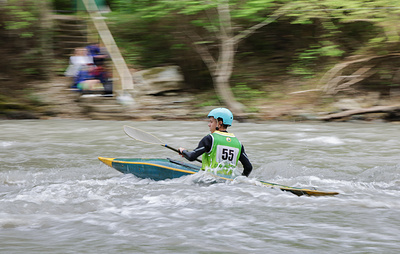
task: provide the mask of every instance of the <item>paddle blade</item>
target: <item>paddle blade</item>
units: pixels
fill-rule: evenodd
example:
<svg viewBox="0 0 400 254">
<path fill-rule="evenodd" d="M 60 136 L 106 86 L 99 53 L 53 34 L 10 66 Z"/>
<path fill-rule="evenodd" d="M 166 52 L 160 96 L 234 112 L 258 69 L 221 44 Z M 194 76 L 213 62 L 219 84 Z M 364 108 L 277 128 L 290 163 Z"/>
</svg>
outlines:
<svg viewBox="0 0 400 254">
<path fill-rule="evenodd" d="M 149 133 L 133 127 L 125 125 L 123 128 L 125 133 L 130 137 L 139 141 L 140 141 L 151 144 L 155 144 L 164 145 L 164 143 L 157 137 Z"/>
</svg>

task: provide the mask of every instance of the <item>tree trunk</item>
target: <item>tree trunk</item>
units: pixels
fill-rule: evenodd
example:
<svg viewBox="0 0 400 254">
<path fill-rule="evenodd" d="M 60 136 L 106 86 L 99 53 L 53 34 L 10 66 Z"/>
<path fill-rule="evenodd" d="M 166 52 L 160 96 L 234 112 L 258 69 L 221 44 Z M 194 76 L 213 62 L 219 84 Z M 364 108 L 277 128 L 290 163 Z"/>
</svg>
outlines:
<svg viewBox="0 0 400 254">
<path fill-rule="evenodd" d="M 233 68 L 234 56 L 234 46 L 231 39 L 227 38 L 223 43 L 222 41 L 221 45 L 220 58 L 217 64 L 216 69 L 214 73 L 212 73 L 214 87 L 217 93 L 227 107 L 232 111 L 234 115 L 238 117 L 243 117 L 244 107 L 241 103 L 237 102 L 231 89 L 230 84 L 230 79 L 232 72 Z"/>
<path fill-rule="evenodd" d="M 51 29 L 52 31 L 52 23 L 50 1 L 38 1 L 38 5 L 40 12 L 40 39 L 39 37 L 40 43 L 41 57 L 44 70 L 44 75 L 48 80 L 51 76 L 52 68 L 50 64 L 54 58 L 52 47 L 53 43 Z"/>
<path fill-rule="evenodd" d="M 245 30 L 234 36 L 232 28 L 229 4 L 229 0 L 224 0 L 219 3 L 217 8 L 220 24 L 219 32 L 217 36 L 220 42 L 219 55 L 218 61 L 216 61 L 210 51 L 205 44 L 194 43 L 204 41 L 200 36 L 193 31 L 186 31 L 186 35 L 194 42 L 193 46 L 204 62 L 209 70 L 213 80 L 214 89 L 227 107 L 232 111 L 236 118 L 240 118 L 244 117 L 244 105 L 236 101 L 230 86 L 230 79 L 233 71 L 235 51 L 239 42 L 252 34 L 258 29 L 271 23 L 278 19 L 290 5 L 286 5 L 277 10 L 274 14 L 269 17 L 262 22 L 255 25 L 246 30 Z"/>
<path fill-rule="evenodd" d="M 233 38 L 232 28 L 230 16 L 229 3 L 228 1 L 224 1 L 224 2 L 218 5 L 218 11 L 220 22 L 220 45 L 219 58 L 216 65 L 215 71 L 211 72 L 213 79 L 214 88 L 219 96 L 223 101 L 226 106 L 231 110 L 236 117 L 242 117 L 244 112 L 244 107 L 241 103 L 237 102 L 234 96 L 230 86 L 229 82 L 233 69 L 234 58 L 235 52 L 235 44 Z"/>
</svg>

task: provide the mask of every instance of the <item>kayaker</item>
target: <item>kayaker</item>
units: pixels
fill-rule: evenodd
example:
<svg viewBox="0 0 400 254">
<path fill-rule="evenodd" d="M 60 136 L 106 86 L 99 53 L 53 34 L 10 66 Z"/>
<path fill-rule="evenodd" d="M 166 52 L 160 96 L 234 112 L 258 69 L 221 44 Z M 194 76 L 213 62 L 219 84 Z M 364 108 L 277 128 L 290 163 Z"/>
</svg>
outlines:
<svg viewBox="0 0 400 254">
<path fill-rule="evenodd" d="M 194 161 L 198 156 L 202 155 L 202 170 L 211 170 L 218 174 L 238 176 L 235 171 L 239 160 L 242 164 L 244 169 L 241 175 L 248 177 L 252 170 L 252 165 L 247 155 L 243 146 L 236 137 L 232 133 L 228 133 L 227 128 L 232 125 L 233 119 L 233 114 L 229 109 L 223 108 L 214 108 L 208 115 L 209 120 L 208 125 L 211 133 L 202 138 L 199 143 L 197 148 L 190 152 L 186 149 L 181 147 L 179 151 L 182 155 L 184 157 L 190 161 Z"/>
</svg>

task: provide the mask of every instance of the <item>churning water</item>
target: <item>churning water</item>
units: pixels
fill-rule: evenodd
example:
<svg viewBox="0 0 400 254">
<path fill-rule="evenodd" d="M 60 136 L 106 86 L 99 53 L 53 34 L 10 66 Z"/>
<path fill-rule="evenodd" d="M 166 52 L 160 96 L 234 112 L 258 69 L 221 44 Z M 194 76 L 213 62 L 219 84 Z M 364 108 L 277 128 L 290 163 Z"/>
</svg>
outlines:
<svg viewBox="0 0 400 254">
<path fill-rule="evenodd" d="M 254 167 L 250 177 L 286 185 L 341 192 L 339 196 L 323 197 L 299 197 L 287 192 L 238 182 L 207 184 L 205 176 L 200 174 L 159 182 L 122 174 L 98 161 L 97 156 L 110 157 L 171 158 L 184 160 L 169 149 L 132 140 L 122 130 L 124 123 L 155 134 L 171 146 L 193 149 L 202 136 L 208 133 L 207 122 L 156 122 L 85 121 L 81 120 L 35 120 L 31 121 L 0 121 L 0 253 L 257 253 L 398 253 L 400 246 L 400 125 L 384 123 L 298 123 L 276 122 L 259 124 L 249 123 L 235 123 L 230 129 L 243 143 Z"/>
</svg>

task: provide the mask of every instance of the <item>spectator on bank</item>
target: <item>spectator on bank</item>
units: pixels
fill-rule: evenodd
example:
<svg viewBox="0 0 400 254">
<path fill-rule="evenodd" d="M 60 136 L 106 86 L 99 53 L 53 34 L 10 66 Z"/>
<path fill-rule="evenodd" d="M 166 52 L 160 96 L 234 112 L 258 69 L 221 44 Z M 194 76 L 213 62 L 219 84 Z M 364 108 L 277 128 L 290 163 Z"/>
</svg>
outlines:
<svg viewBox="0 0 400 254">
<path fill-rule="evenodd" d="M 88 57 L 87 49 L 82 47 L 74 49 L 74 55 L 70 57 L 69 65 L 66 71 L 65 70 L 65 75 L 71 77 L 75 77 L 78 73 L 79 72 L 81 67 L 86 65 L 89 64 L 93 64 L 93 60 L 89 55 Z"/>
<path fill-rule="evenodd" d="M 96 66 L 98 67 L 94 68 L 92 73 L 95 79 L 97 79 L 102 83 L 104 90 L 104 94 L 112 94 L 112 79 L 111 72 L 107 70 L 105 66 Z"/>
<path fill-rule="evenodd" d="M 89 64 L 87 65 L 82 67 L 77 76 L 75 82 L 77 87 L 81 92 L 86 91 L 104 90 L 102 83 L 99 78 L 101 77 L 98 74 L 96 77 L 96 69 L 97 67 L 93 64 Z"/>
<path fill-rule="evenodd" d="M 80 47 L 81 48 L 76 48 L 74 51 L 74 55 L 70 57 L 69 61 L 69 65 L 67 69 L 64 74 L 64 75 L 68 77 L 72 77 L 74 81 L 71 87 L 72 88 L 77 88 L 77 83 L 75 82 L 77 78 L 78 74 L 83 66 L 87 66 L 89 64 L 93 64 L 93 62 L 92 58 L 88 56 L 88 53 L 86 48 Z"/>
<path fill-rule="evenodd" d="M 106 58 L 108 57 L 107 53 L 106 53 L 104 48 L 101 48 L 99 43 L 91 43 L 86 47 L 88 54 L 92 59 L 94 64 L 97 66 L 103 66 Z"/>
<path fill-rule="evenodd" d="M 92 74 L 95 79 L 97 79 L 103 84 L 107 81 L 108 77 L 108 74 L 104 67 L 104 66 L 99 65 L 101 66 L 96 66 L 96 67 L 92 69 Z"/>
</svg>

